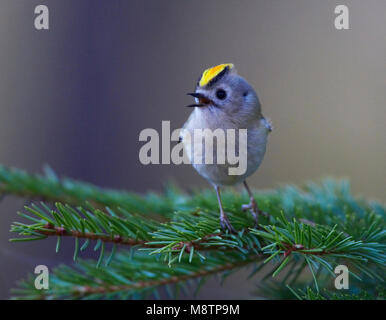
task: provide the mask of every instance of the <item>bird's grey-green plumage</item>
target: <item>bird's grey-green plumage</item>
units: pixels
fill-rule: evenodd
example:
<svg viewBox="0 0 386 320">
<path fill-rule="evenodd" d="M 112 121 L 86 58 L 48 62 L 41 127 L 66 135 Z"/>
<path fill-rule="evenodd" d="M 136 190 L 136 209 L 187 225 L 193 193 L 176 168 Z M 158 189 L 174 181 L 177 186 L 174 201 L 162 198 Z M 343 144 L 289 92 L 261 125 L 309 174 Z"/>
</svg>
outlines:
<svg viewBox="0 0 386 320">
<path fill-rule="evenodd" d="M 223 212 L 219 192 L 219 187 L 233 185 L 244 182 L 247 187 L 245 179 L 254 173 L 262 162 L 266 149 L 268 135 L 271 130 L 271 124 L 263 117 L 260 102 L 255 91 L 249 83 L 232 69 L 229 69 L 213 82 L 203 87 L 197 85 L 195 93 L 191 94 L 195 97 L 196 103 L 193 111 L 182 129 L 181 139 L 187 154 L 193 166 L 198 173 L 214 185 L 219 197 L 220 212 Z M 236 134 L 235 145 L 235 151 L 241 150 L 238 137 L 239 129 L 247 129 L 247 141 L 241 139 L 240 144 L 246 143 L 246 154 L 238 154 L 239 157 L 245 156 L 247 160 L 246 172 L 239 175 L 229 175 L 229 168 L 236 165 L 228 163 L 227 158 L 224 164 L 216 163 L 218 148 L 224 148 L 227 155 L 226 147 L 228 142 L 226 133 L 226 129 L 235 129 Z M 213 164 L 205 164 L 205 134 L 203 139 L 194 139 L 194 129 L 210 129 L 212 133 L 217 129 L 224 130 L 225 144 L 219 144 L 213 138 Z M 201 161 L 197 161 L 195 157 L 200 151 Z M 258 215 L 258 206 L 254 205 L 255 214 Z M 229 229 L 233 229 L 228 221 L 230 227 L 223 223 Z"/>
</svg>

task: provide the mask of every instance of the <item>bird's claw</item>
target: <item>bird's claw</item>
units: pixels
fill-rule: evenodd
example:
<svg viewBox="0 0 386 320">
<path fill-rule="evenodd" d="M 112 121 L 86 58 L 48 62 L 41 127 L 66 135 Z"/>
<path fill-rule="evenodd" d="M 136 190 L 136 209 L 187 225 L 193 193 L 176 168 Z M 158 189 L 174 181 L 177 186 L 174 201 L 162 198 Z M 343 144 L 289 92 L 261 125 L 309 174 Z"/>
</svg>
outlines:
<svg viewBox="0 0 386 320">
<path fill-rule="evenodd" d="M 261 211 L 263 210 L 258 209 L 256 202 L 252 200 L 249 204 L 245 204 L 241 207 L 244 212 L 248 210 L 249 210 L 252 215 L 254 220 L 254 225 L 256 229 L 258 226 L 258 217 L 261 215 L 265 217 L 268 217 L 268 213 Z"/>
<path fill-rule="evenodd" d="M 236 231 L 232 225 L 229 220 L 226 216 L 221 216 L 220 219 L 220 224 L 221 228 L 225 233 L 227 230 L 231 233 L 235 234 L 236 232 Z"/>
</svg>

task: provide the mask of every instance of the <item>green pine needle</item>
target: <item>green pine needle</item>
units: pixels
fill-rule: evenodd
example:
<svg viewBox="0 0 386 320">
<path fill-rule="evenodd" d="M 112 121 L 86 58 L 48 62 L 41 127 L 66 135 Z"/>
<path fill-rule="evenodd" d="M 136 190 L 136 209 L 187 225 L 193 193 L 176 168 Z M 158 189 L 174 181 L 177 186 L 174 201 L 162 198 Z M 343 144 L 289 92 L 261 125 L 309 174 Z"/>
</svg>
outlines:
<svg viewBox="0 0 386 320">
<path fill-rule="evenodd" d="M 385 205 L 352 197 L 348 182 L 329 179 L 316 183 L 310 183 L 302 188 L 287 186 L 274 191 L 255 192 L 255 198 L 262 210 L 269 213 L 269 217 L 261 216 L 258 228 L 253 228 L 253 218 L 241 210 L 241 205 L 249 201 L 247 194 L 228 191 L 223 192 L 223 204 L 232 224 L 239 232 L 235 234 L 223 233 L 220 228 L 217 199 L 213 190 L 201 190 L 188 194 L 170 185 L 163 194 L 150 193 L 143 195 L 100 188 L 86 183 L 59 177 L 50 169 L 45 169 L 45 175 L 32 175 L 20 170 L 7 168 L 0 165 L 0 194 L 11 194 L 37 201 L 26 207 L 19 215 L 20 220 L 13 223 L 10 230 L 18 235 L 13 241 L 41 241 L 52 236 L 57 237 L 56 253 L 67 238 L 74 238 L 74 267 L 62 266 L 53 271 L 51 288 L 47 293 L 35 292 L 32 279 L 21 282 L 15 292 L 15 298 L 47 298 L 134 298 L 147 297 L 151 294 L 162 297 L 162 292 L 168 292 L 169 297 L 177 295 L 177 291 L 189 290 L 192 281 L 202 284 L 210 275 L 221 274 L 223 279 L 240 267 L 254 265 L 250 277 L 270 268 L 262 283 L 274 278 L 274 285 L 264 287 L 271 297 L 280 292 L 284 298 L 290 293 L 293 299 L 344 299 L 357 293 L 342 295 L 320 289 L 335 276 L 334 269 L 339 263 L 349 266 L 351 279 L 371 297 L 379 297 L 384 287 L 384 276 L 386 257 Z M 99 254 L 98 260 L 85 261 L 79 258 L 91 243 Z M 310 287 L 299 292 L 295 285 L 307 275 L 308 268 L 316 293 Z M 382 282 L 382 287 L 375 294 L 370 281 Z M 110 242 L 113 248 L 105 257 L 106 247 Z M 156 291 L 161 287 L 167 291 Z"/>
</svg>

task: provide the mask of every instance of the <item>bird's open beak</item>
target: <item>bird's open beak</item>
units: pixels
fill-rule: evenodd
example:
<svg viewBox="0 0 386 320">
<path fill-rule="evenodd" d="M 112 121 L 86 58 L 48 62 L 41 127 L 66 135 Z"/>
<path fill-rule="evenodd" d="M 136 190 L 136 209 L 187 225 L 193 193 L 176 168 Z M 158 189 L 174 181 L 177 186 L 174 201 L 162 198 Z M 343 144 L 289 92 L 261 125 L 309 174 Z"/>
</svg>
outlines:
<svg viewBox="0 0 386 320">
<path fill-rule="evenodd" d="M 198 99 L 198 103 L 189 105 L 186 107 L 204 107 L 212 103 L 213 102 L 204 95 L 200 93 L 188 93 L 186 94 L 192 96 L 197 99 Z"/>
</svg>

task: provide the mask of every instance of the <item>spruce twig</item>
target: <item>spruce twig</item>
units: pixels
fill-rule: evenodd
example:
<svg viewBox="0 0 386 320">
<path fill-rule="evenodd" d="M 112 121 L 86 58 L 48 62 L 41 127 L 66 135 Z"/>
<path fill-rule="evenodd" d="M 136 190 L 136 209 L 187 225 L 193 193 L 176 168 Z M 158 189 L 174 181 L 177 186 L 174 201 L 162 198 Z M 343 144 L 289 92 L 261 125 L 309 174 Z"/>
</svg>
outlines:
<svg viewBox="0 0 386 320">
<path fill-rule="evenodd" d="M 236 234 L 223 233 L 219 227 L 217 200 L 213 190 L 200 190 L 189 195 L 173 187 L 167 188 L 164 194 L 149 193 L 143 196 L 130 193 L 99 188 L 88 184 L 67 179 L 58 179 L 52 171 L 48 170 L 45 176 L 31 175 L 25 172 L 0 166 L 0 192 L 36 199 L 46 199 L 38 204 L 32 203 L 19 214 L 24 221 L 14 222 L 10 230 L 20 235 L 12 241 L 40 241 L 55 235 L 58 239 L 55 250 L 59 251 L 63 237 L 75 239 L 74 254 L 75 268 L 62 266 L 54 271 L 52 288 L 45 298 L 121 298 L 142 296 L 159 287 L 165 287 L 170 293 L 171 285 L 188 289 L 193 279 L 201 279 L 217 273 L 224 277 L 239 267 L 257 263 L 251 275 L 261 272 L 263 264 L 270 265 L 270 270 L 264 279 L 279 279 L 280 274 L 285 273 L 281 287 L 288 291 L 287 285 L 294 286 L 307 268 L 312 274 L 313 280 L 304 292 L 294 291 L 298 298 L 335 298 L 331 292 L 326 293 L 319 290 L 326 279 L 333 279 L 335 265 L 344 264 L 349 266 L 350 274 L 357 282 L 356 287 L 371 292 L 371 286 L 366 286 L 372 281 L 378 281 L 383 291 L 386 256 L 385 205 L 353 197 L 347 182 L 328 179 L 318 184 L 312 182 L 301 188 L 290 186 L 271 191 L 254 193 L 262 210 L 270 213 L 269 217 L 262 217 L 258 228 L 252 228 L 253 220 L 241 210 L 241 205 L 248 201 L 248 195 L 228 191 L 223 193 L 223 202 L 232 224 L 240 231 Z M 41 293 L 34 293 L 31 282 L 25 280 L 19 287 L 18 298 L 42 298 Z M 97 242 L 93 250 L 99 251 L 99 258 L 94 261 L 83 261 L 77 257 L 93 242 Z M 114 246 L 109 254 L 105 249 L 105 243 L 110 243 Z"/>
</svg>

